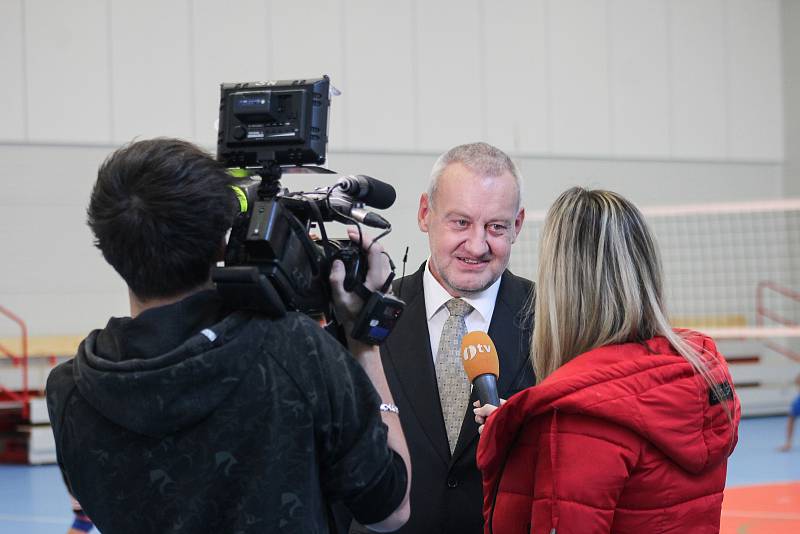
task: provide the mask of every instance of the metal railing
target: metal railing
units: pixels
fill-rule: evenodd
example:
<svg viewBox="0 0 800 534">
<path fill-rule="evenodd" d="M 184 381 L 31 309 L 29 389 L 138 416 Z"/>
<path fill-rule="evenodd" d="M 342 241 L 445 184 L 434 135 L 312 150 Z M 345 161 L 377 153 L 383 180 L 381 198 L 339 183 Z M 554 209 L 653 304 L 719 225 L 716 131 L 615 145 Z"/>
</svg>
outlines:
<svg viewBox="0 0 800 534">
<path fill-rule="evenodd" d="M 20 402 L 22 409 L 22 417 L 27 420 L 30 415 L 30 404 L 29 379 L 28 366 L 29 368 L 28 341 L 28 333 L 26 324 L 21 318 L 3 306 L 0 306 L 0 314 L 8 318 L 19 326 L 21 331 L 21 354 L 15 354 L 8 348 L 0 344 L 0 357 L 5 357 L 9 358 L 15 367 L 21 367 L 22 377 L 22 390 L 19 392 L 11 390 L 0 384 L 0 396 L 4 396 L 14 402 Z"/>
<path fill-rule="evenodd" d="M 780 285 L 771 281 L 763 281 L 758 284 L 756 294 L 756 324 L 758 328 L 765 328 L 765 318 L 784 327 L 777 330 L 785 330 L 790 333 L 795 330 L 800 326 L 797 322 L 782 316 L 769 309 L 765 305 L 765 294 L 769 291 L 777 293 L 800 304 L 800 292 L 794 290 Z M 765 340 L 764 345 L 777 352 L 795 361 L 800 362 L 800 353 L 789 348 L 770 341 Z"/>
</svg>

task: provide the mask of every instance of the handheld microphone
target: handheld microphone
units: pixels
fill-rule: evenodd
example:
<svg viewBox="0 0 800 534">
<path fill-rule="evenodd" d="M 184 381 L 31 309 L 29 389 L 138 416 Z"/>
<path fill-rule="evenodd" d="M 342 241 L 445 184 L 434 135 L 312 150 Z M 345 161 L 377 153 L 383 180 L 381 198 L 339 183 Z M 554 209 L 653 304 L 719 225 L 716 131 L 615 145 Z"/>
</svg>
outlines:
<svg viewBox="0 0 800 534">
<path fill-rule="evenodd" d="M 396 191 L 391 185 L 371 177 L 364 175 L 348 175 L 337 180 L 340 189 L 346 194 L 351 197 L 361 201 L 367 205 L 379 209 L 386 209 L 394 204 L 396 197 Z"/>
<path fill-rule="evenodd" d="M 484 331 L 472 331 L 465 335 L 461 343 L 461 353 L 463 367 L 470 381 L 477 390 L 478 397 L 482 405 L 489 404 L 499 407 L 500 403 L 497 388 L 497 379 L 499 375 L 499 360 L 495 346 L 491 339 Z"/>
</svg>

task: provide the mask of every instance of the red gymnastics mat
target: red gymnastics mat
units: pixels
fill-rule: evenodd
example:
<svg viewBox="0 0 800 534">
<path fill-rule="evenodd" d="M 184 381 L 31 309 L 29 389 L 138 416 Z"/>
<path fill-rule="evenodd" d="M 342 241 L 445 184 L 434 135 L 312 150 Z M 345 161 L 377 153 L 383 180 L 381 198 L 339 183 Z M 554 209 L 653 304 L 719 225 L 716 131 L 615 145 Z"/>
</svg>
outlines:
<svg viewBox="0 0 800 534">
<path fill-rule="evenodd" d="M 721 534 L 800 534 L 800 482 L 789 482 L 726 488 L 724 497 L 721 522 Z"/>
</svg>

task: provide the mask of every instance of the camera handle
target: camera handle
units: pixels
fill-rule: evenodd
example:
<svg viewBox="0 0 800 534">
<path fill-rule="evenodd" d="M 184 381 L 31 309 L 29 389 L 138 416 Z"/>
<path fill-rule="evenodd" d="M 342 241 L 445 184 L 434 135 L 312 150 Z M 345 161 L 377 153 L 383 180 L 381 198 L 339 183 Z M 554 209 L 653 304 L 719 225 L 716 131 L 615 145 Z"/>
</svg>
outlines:
<svg viewBox="0 0 800 534">
<path fill-rule="evenodd" d="M 261 177 L 261 182 L 258 189 L 258 193 L 259 199 L 263 200 L 273 198 L 277 196 L 281 189 L 280 181 L 283 171 L 282 167 L 277 163 L 275 152 L 268 152 L 265 158 L 259 160 L 261 168 L 255 173 Z"/>
<path fill-rule="evenodd" d="M 353 290 L 366 301 L 354 323 L 350 336 L 354 339 L 370 345 L 379 345 L 383 343 L 392 331 L 404 309 L 405 303 L 393 296 L 378 291 L 372 292 L 362 284 L 358 283 Z M 383 287 L 390 283 L 395 273 L 391 273 Z"/>
</svg>

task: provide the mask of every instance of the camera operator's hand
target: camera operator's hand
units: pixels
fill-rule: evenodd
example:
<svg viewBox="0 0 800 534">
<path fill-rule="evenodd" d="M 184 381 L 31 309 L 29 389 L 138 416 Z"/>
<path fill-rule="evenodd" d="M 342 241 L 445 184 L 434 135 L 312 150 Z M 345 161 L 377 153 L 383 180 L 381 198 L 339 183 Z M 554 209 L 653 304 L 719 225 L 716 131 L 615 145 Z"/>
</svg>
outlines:
<svg viewBox="0 0 800 534">
<path fill-rule="evenodd" d="M 345 268 L 341 261 L 337 260 L 331 265 L 330 282 L 333 300 L 336 310 L 337 317 L 348 333 L 352 330 L 352 324 L 365 303 L 355 292 L 349 292 L 344 289 L 343 284 L 345 276 Z M 370 237 L 363 235 L 363 241 L 362 246 L 364 250 L 368 250 L 368 269 L 364 286 L 371 291 L 375 291 L 382 287 L 391 272 L 389 260 L 380 243 L 374 243 Z M 352 241 L 357 242 L 359 238 L 358 231 L 354 228 L 348 228 L 348 236 Z"/>
<path fill-rule="evenodd" d="M 380 415 L 383 422 L 387 427 L 387 445 L 403 459 L 407 471 L 406 488 L 403 501 L 389 517 L 378 523 L 367 525 L 370 529 L 379 532 L 396 530 L 407 522 L 410 512 L 409 496 L 411 484 L 412 464 L 406 441 L 394 401 L 385 374 L 379 348 L 350 338 L 354 322 L 365 303 L 355 292 L 349 292 L 344 289 L 345 268 L 341 260 L 335 260 L 331 267 L 330 282 L 333 300 L 337 317 L 348 335 L 347 345 L 354 358 L 363 369 L 375 388 L 384 406 L 394 406 L 395 410 L 381 410 Z M 376 291 L 383 286 L 391 272 L 390 262 L 381 245 L 373 242 L 371 238 L 363 236 L 362 248 L 368 251 L 368 269 L 364 286 L 371 291 Z M 357 229 L 348 228 L 348 235 L 352 242 L 358 242 L 359 236 Z"/>
</svg>

